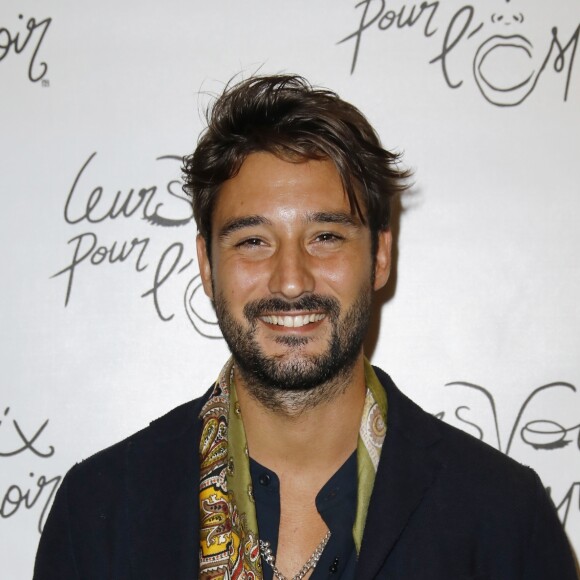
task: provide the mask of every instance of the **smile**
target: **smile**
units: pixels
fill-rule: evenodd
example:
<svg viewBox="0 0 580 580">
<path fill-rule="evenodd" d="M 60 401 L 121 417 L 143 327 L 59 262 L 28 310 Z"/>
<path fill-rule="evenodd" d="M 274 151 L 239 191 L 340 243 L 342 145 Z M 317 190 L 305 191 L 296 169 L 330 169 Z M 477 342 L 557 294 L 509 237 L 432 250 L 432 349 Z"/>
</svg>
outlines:
<svg viewBox="0 0 580 580">
<path fill-rule="evenodd" d="M 287 315 L 281 316 L 273 315 L 263 316 L 259 319 L 270 324 L 282 326 L 289 328 L 295 328 L 302 327 L 307 325 L 324 319 L 327 315 L 318 313 L 316 314 L 294 315 Z"/>
</svg>

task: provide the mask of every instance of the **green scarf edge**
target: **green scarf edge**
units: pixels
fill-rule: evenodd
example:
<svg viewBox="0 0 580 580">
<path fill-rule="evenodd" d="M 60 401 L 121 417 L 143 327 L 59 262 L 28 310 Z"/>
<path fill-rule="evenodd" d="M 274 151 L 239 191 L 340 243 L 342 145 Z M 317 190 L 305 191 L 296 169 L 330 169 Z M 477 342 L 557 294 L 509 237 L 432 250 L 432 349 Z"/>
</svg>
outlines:
<svg viewBox="0 0 580 580">
<path fill-rule="evenodd" d="M 357 446 L 358 487 L 357 494 L 357 507 L 354 525 L 353 526 L 353 537 L 357 553 L 360 553 L 365 524 L 376 474 L 372 461 L 361 437 L 359 435 Z M 387 399 L 386 394 L 372 366 L 365 356 L 364 363 L 365 382 L 381 412 L 384 421 L 386 426 L 387 408 Z"/>
</svg>

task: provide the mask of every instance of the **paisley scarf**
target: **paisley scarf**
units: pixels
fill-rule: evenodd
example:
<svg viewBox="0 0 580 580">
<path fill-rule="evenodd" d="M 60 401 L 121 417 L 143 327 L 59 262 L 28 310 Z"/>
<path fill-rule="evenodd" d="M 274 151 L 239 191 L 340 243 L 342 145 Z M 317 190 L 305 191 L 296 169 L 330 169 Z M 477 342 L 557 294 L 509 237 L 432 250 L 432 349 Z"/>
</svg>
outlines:
<svg viewBox="0 0 580 580">
<path fill-rule="evenodd" d="M 214 579 L 235 580 L 262 580 L 261 559 L 259 549 L 257 519 L 252 488 L 246 439 L 233 379 L 233 362 L 231 358 L 222 370 L 210 396 L 200 413 L 203 426 L 199 452 L 200 462 L 200 482 L 199 497 L 200 519 L 200 577 L 204 580 Z M 382 445 L 386 434 L 386 418 L 387 404 L 386 395 L 369 362 L 365 359 L 366 394 L 359 434 L 357 449 L 358 479 L 357 509 L 353 530 L 353 535 L 357 554 L 360 549 L 365 521 Z"/>
</svg>

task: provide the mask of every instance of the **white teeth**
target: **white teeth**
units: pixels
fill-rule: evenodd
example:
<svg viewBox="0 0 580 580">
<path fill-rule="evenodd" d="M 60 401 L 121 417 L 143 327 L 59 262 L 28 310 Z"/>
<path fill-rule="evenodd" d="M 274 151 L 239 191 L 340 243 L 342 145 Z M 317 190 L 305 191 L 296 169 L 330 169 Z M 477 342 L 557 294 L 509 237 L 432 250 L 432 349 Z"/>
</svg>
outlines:
<svg viewBox="0 0 580 580">
<path fill-rule="evenodd" d="M 275 316 L 273 315 L 261 317 L 263 321 L 271 324 L 283 326 L 289 328 L 296 328 L 304 326 L 310 323 L 319 321 L 325 318 L 325 314 L 312 314 L 308 315 L 298 315 L 292 316 L 288 315 L 282 316 Z"/>
</svg>

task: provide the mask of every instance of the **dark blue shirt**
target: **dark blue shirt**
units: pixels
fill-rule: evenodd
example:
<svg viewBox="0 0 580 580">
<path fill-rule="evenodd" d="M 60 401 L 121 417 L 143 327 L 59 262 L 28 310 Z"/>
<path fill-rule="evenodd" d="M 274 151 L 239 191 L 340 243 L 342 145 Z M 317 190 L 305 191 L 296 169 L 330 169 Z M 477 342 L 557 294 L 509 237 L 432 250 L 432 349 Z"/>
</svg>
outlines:
<svg viewBox="0 0 580 580">
<path fill-rule="evenodd" d="M 356 562 L 356 552 L 352 533 L 356 512 L 358 483 L 357 478 L 357 462 L 356 450 L 321 489 L 315 498 L 317 510 L 331 532 L 331 536 L 311 577 L 312 580 L 337 579 L 346 580 L 354 578 Z M 279 523 L 280 523 L 280 485 L 277 474 L 250 458 L 250 470 L 254 494 L 259 534 L 260 539 L 269 541 L 275 556 L 277 552 Z M 273 574 L 271 566 L 262 559 L 264 580 L 273 580 Z"/>
</svg>

